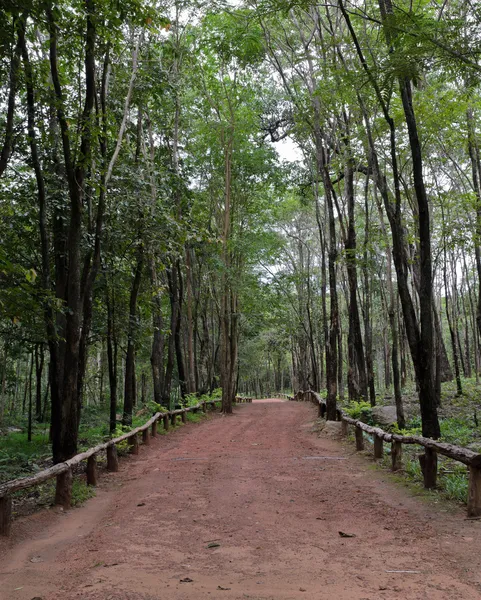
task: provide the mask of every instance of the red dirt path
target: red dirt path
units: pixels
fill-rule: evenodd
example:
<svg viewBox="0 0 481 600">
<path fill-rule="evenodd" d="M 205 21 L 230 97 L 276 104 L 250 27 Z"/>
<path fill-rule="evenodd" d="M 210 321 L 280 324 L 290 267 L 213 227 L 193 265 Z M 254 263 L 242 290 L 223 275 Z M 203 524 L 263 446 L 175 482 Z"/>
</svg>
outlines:
<svg viewBox="0 0 481 600">
<path fill-rule="evenodd" d="M 403 600 L 481 600 L 481 521 L 465 521 L 462 511 L 448 512 L 446 507 L 412 498 L 385 474 L 370 468 L 369 460 L 355 455 L 351 446 L 320 438 L 311 430 L 316 409 L 310 404 L 286 403 L 252 403 L 237 407 L 234 417 L 217 416 L 205 423 L 188 425 L 170 435 L 157 438 L 136 457 L 121 460 L 121 472 L 102 476 L 96 498 L 64 514 L 52 509 L 14 522 L 14 538 L 0 543 L 0 600 L 67 600 L 74 599 L 97 600 L 221 600 L 375 600 L 394 597 Z M 339 531 L 355 534 L 352 538 L 340 538 Z M 402 570 L 416 573 L 387 573 Z"/>
</svg>

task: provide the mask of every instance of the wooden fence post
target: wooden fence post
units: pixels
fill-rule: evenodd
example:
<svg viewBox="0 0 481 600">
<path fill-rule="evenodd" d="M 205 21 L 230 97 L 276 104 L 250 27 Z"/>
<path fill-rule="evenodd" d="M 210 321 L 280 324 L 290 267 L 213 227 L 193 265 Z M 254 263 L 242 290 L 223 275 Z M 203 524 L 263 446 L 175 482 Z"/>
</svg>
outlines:
<svg viewBox="0 0 481 600">
<path fill-rule="evenodd" d="M 392 471 L 396 471 L 402 469 L 402 443 L 398 441 L 393 441 L 391 445 Z"/>
<path fill-rule="evenodd" d="M 130 450 L 131 454 L 136 455 L 140 454 L 139 453 L 139 446 L 137 433 L 131 437 L 127 439 L 130 446 Z"/>
<path fill-rule="evenodd" d="M 187 415 L 185 411 L 181 413 L 182 423 L 186 423 L 187 419 Z"/>
<path fill-rule="evenodd" d="M 364 450 L 364 444 L 363 433 L 362 429 L 356 426 L 355 430 L 356 448 L 357 451 L 360 451 Z"/>
<path fill-rule="evenodd" d="M 177 415 L 176 414 L 172 414 L 171 417 L 171 424 L 174 428 L 176 425 L 176 419 Z"/>
<path fill-rule="evenodd" d="M 207 407 L 206 402 L 203 402 L 202 405 L 202 409 L 203 413 L 206 413 L 207 411 Z"/>
<path fill-rule="evenodd" d="M 164 414 L 163 417 L 163 424 L 164 430 L 169 430 L 169 416 L 168 414 Z"/>
<path fill-rule="evenodd" d="M 142 440 L 143 444 L 148 445 L 150 444 L 150 433 L 148 428 L 142 431 Z"/>
<path fill-rule="evenodd" d="M 383 438 L 377 435 L 374 435 L 374 459 L 382 459 L 383 457 Z"/>
<path fill-rule="evenodd" d="M 86 475 L 87 479 L 87 485 L 96 486 L 97 484 L 97 474 L 98 476 L 97 466 L 96 455 L 94 454 L 87 459 Z"/>
<path fill-rule="evenodd" d="M 481 468 L 469 466 L 469 477 L 468 500 L 467 509 L 468 513 L 468 517 L 477 517 L 481 516 Z"/>
<path fill-rule="evenodd" d="M 118 458 L 117 449 L 115 444 L 111 444 L 111 445 L 107 447 L 107 470 L 111 472 L 117 472 L 119 469 L 119 463 Z"/>
<path fill-rule="evenodd" d="M 73 477 L 72 471 L 73 470 L 69 469 L 63 473 L 57 475 L 56 482 L 55 504 L 61 506 L 66 509 L 70 508 L 71 504 Z"/>
<path fill-rule="evenodd" d="M 152 423 L 152 428 L 151 435 L 153 438 L 157 436 L 157 420 Z"/>
<path fill-rule="evenodd" d="M 341 423 L 341 434 L 343 437 L 347 437 L 348 435 L 349 429 L 349 425 L 346 421 L 342 420 Z"/>
<path fill-rule="evenodd" d="M 436 487 L 437 475 L 437 452 L 429 448 L 425 448 L 425 454 L 418 456 L 419 460 L 423 474 L 424 482 L 424 487 L 427 489 L 432 489 Z"/>
<path fill-rule="evenodd" d="M 5 536 L 9 536 L 11 529 L 12 505 L 12 499 L 11 495 L 7 495 L 0 498 L 0 535 Z"/>
</svg>

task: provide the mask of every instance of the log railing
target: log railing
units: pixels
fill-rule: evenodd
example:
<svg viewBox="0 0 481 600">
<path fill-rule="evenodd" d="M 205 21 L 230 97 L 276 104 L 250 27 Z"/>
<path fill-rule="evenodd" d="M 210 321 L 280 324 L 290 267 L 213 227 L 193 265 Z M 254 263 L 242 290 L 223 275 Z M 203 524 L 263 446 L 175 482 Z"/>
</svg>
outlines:
<svg viewBox="0 0 481 600">
<path fill-rule="evenodd" d="M 235 398 L 235 403 L 252 403 L 252 401 L 253 399 L 249 397 L 245 397 L 237 396 Z"/>
<path fill-rule="evenodd" d="M 375 460 L 384 456 L 384 443 L 391 443 L 391 456 L 392 470 L 396 471 L 402 468 L 402 444 L 418 445 L 424 448 L 425 453 L 419 456 L 425 488 L 435 488 L 437 479 L 437 458 L 438 454 L 442 455 L 466 465 L 469 471 L 468 497 L 467 506 L 468 518 L 481 517 L 481 454 L 465 448 L 415 435 L 407 436 L 385 432 L 380 428 L 371 426 L 352 418 L 338 408 L 337 413 L 338 421 L 342 421 L 341 432 L 343 436 L 348 436 L 349 426 L 354 426 L 355 435 L 356 451 L 364 450 L 364 433 L 371 435 L 373 439 L 373 452 Z M 317 405 L 319 418 L 326 415 L 326 403 L 317 392 L 309 391 L 299 391 L 292 399 L 298 401 L 310 401 Z"/>
<path fill-rule="evenodd" d="M 12 512 L 12 494 L 17 491 L 35 486 L 56 477 L 55 503 L 69 509 L 71 502 L 73 475 L 73 468 L 83 461 L 87 461 L 86 470 L 87 484 L 93 486 L 97 485 L 97 457 L 100 452 L 106 451 L 107 465 L 107 470 L 113 472 L 118 471 L 118 465 L 117 444 L 125 441 L 129 442 L 131 454 L 139 454 L 139 443 L 138 436 L 142 433 L 142 442 L 147 445 L 150 443 L 150 436 L 155 437 L 157 433 L 157 423 L 162 420 L 164 429 L 168 430 L 170 426 L 174 426 L 179 415 L 184 423 L 188 412 L 197 412 L 200 408 L 203 412 L 207 412 L 207 405 L 215 405 L 214 399 L 193 406 L 166 412 L 158 412 L 144 424 L 116 438 L 107 441 L 75 456 L 64 462 L 56 464 L 32 476 L 13 480 L 0 485 L 0 535 L 8 536 L 11 530 Z"/>
</svg>

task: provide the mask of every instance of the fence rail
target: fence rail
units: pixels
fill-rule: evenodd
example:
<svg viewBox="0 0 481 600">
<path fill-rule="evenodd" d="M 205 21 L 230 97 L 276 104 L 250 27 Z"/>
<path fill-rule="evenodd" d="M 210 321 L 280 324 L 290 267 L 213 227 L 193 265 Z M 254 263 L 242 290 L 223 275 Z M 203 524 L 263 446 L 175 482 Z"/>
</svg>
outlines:
<svg viewBox="0 0 481 600">
<path fill-rule="evenodd" d="M 352 418 L 341 410 L 337 408 L 337 420 L 342 422 L 341 430 L 342 436 L 348 436 L 349 426 L 355 427 L 356 451 L 364 450 L 364 433 L 370 434 L 373 438 L 373 451 L 375 460 L 382 458 L 384 453 L 384 442 L 391 443 L 392 470 L 396 471 L 402 468 L 402 444 L 418 445 L 424 448 L 425 453 L 418 456 L 423 474 L 425 488 L 435 488 L 437 479 L 437 455 L 440 454 L 462 463 L 469 468 L 469 476 L 467 510 L 468 518 L 481 517 L 481 454 L 465 448 L 419 436 L 405 436 L 386 432 L 380 428 L 371 426 Z M 309 390 L 296 392 L 295 396 L 288 397 L 289 400 L 300 401 L 310 401 L 317 405 L 319 417 L 324 417 L 326 413 L 326 403 L 318 393 Z"/>
<path fill-rule="evenodd" d="M 246 397 L 236 396 L 235 399 L 235 403 L 252 403 L 252 400 L 254 400 L 250 397 Z"/>
<path fill-rule="evenodd" d="M 0 535 L 9 536 L 11 531 L 12 513 L 12 493 L 38 485 L 56 477 L 55 504 L 68 508 L 71 502 L 73 475 L 72 469 L 83 461 L 87 460 L 86 473 L 88 485 L 96 486 L 97 482 L 97 455 L 104 450 L 107 454 L 107 471 L 118 472 L 118 465 L 117 444 L 127 440 L 130 445 L 132 454 L 139 454 L 139 444 L 138 435 L 142 432 L 142 442 L 147 446 L 150 442 L 150 436 L 155 437 L 157 433 L 157 423 L 162 420 L 164 429 L 168 430 L 171 425 L 175 425 L 177 417 L 180 415 L 182 422 L 186 422 L 186 415 L 190 412 L 197 412 L 200 408 L 206 413 L 208 405 L 214 405 L 216 401 L 212 400 L 188 407 L 166 412 L 158 412 L 144 424 L 122 435 L 74 456 L 66 461 L 52 466 L 32 476 L 13 480 L 0 485 Z"/>
</svg>

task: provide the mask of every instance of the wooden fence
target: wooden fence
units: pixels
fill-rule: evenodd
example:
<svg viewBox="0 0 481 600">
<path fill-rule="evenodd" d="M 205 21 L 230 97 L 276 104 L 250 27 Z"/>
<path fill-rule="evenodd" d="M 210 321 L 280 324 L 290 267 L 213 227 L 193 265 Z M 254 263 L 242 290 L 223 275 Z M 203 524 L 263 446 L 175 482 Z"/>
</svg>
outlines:
<svg viewBox="0 0 481 600">
<path fill-rule="evenodd" d="M 86 470 L 87 484 L 93 486 L 97 485 L 97 457 L 100 452 L 106 451 L 107 465 L 107 471 L 118 472 L 118 458 L 116 445 L 124 441 L 128 441 L 132 454 L 139 454 L 139 434 L 142 433 L 142 442 L 147 445 L 150 443 L 150 436 L 155 437 L 157 433 L 157 423 L 162 420 L 164 429 L 168 430 L 171 425 L 174 426 L 179 415 L 185 424 L 187 412 L 196 412 L 200 409 L 207 412 L 207 405 L 215 405 L 215 401 L 211 400 L 189 407 L 166 412 L 158 412 L 143 425 L 116 438 L 94 447 L 73 457 L 65 462 L 59 463 L 32 476 L 13 480 L 0 485 L 0 535 L 8 536 L 11 530 L 12 512 L 12 493 L 24 489 L 33 487 L 51 479 L 56 478 L 55 504 L 69 509 L 71 502 L 73 475 L 73 468 L 83 461 L 87 461 Z"/>
<path fill-rule="evenodd" d="M 248 397 L 235 396 L 235 403 L 252 403 L 252 398 Z"/>
<path fill-rule="evenodd" d="M 386 432 L 380 428 L 371 426 L 352 418 L 338 408 L 337 413 L 338 421 L 342 421 L 341 432 L 343 436 L 348 436 L 349 426 L 354 426 L 355 432 L 356 451 L 364 450 L 364 432 L 373 437 L 373 451 L 375 460 L 382 458 L 384 453 L 384 442 L 391 444 L 392 471 L 396 471 L 402 468 L 402 444 L 423 446 L 425 453 L 419 456 L 425 488 L 435 488 L 437 479 L 437 455 L 440 454 L 462 463 L 468 467 L 469 471 L 468 497 L 467 508 L 468 518 L 481 517 L 481 454 L 465 448 L 419 436 L 405 436 Z M 326 403 L 315 391 L 299 391 L 295 396 L 287 399 L 299 401 L 310 401 L 318 405 L 318 413 L 320 417 L 324 417 L 326 413 Z"/>
</svg>

